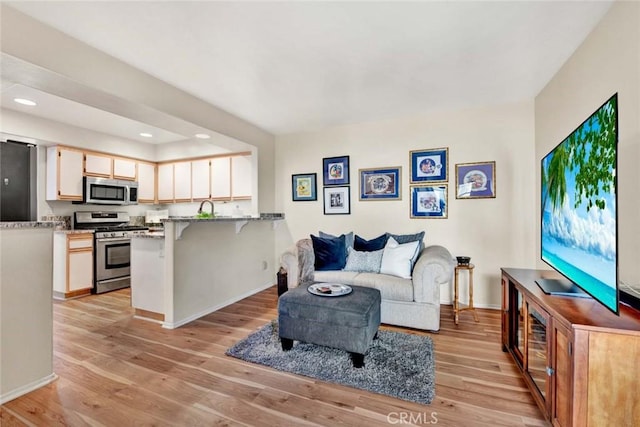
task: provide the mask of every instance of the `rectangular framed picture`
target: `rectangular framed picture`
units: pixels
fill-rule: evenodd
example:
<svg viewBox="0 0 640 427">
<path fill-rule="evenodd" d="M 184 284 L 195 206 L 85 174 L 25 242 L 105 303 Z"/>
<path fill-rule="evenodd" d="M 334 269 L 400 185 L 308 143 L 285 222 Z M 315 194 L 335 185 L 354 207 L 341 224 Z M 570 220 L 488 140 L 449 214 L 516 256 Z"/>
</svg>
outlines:
<svg viewBox="0 0 640 427">
<path fill-rule="evenodd" d="M 307 174 L 296 174 L 292 175 L 292 201 L 313 201 L 317 200 L 317 185 L 316 181 L 317 173 L 309 173 Z"/>
<path fill-rule="evenodd" d="M 323 158 L 323 186 L 336 185 L 342 185 L 349 184 L 349 156 L 337 157 Z"/>
<path fill-rule="evenodd" d="M 359 169 L 359 176 L 360 200 L 401 200 L 401 166 L 395 167 L 375 168 L 363 169 Z"/>
<path fill-rule="evenodd" d="M 411 186 L 411 207 L 410 218 L 430 218 L 445 219 L 448 215 L 448 188 L 447 184 L 440 184 L 438 185 L 433 185 Z"/>
<path fill-rule="evenodd" d="M 496 186 L 495 179 L 496 165 L 495 161 L 488 161 L 486 162 L 464 163 L 455 165 L 456 173 L 456 199 L 496 198 Z"/>
<path fill-rule="evenodd" d="M 448 181 L 448 148 L 437 148 L 439 149 L 417 150 L 410 151 L 410 161 L 411 173 L 410 182 L 413 184 L 417 183 L 438 182 L 443 182 Z"/>
<path fill-rule="evenodd" d="M 350 186 L 337 186 L 335 187 L 324 187 L 324 215 L 339 214 L 350 214 Z"/>
</svg>

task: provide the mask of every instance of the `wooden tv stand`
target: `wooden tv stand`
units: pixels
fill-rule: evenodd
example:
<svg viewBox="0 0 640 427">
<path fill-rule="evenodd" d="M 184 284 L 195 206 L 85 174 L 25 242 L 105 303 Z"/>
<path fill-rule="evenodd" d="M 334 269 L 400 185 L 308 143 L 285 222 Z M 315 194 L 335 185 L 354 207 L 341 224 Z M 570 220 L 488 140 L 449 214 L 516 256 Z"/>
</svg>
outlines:
<svg viewBox="0 0 640 427">
<path fill-rule="evenodd" d="M 541 270 L 502 268 L 502 348 L 511 354 L 544 415 L 555 426 L 632 426 L 640 419 L 640 311 L 620 304 L 620 316 L 615 315 L 594 299 L 546 295 L 534 281 L 541 278 L 560 278 L 555 272 Z"/>
</svg>

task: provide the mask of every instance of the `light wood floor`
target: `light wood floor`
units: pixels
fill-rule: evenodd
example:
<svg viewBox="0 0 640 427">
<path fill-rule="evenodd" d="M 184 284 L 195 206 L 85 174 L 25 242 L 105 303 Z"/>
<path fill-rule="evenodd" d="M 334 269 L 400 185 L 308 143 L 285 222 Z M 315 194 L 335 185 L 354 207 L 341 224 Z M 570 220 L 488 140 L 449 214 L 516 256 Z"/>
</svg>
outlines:
<svg viewBox="0 0 640 427">
<path fill-rule="evenodd" d="M 434 424 L 444 426 L 540 426 L 547 425 L 509 357 L 501 351 L 499 310 L 478 310 L 480 323 L 474 323 L 471 313 L 462 313 L 459 327 L 452 322 L 451 306 L 442 306 L 441 333 L 431 335 L 435 341 L 437 383 L 435 400 L 429 407 L 342 386 L 320 382 L 241 361 L 224 355 L 228 347 L 277 316 L 277 294 L 273 287 L 175 330 L 164 330 L 157 324 L 133 318 L 128 289 L 54 304 L 54 371 L 60 377 L 54 383 L 0 406 L 0 425 L 75 426 L 201 426 L 220 425 L 277 426 L 318 425 L 334 426 L 421 425 Z M 384 326 L 385 328 L 419 334 L 424 332 Z"/>
</svg>

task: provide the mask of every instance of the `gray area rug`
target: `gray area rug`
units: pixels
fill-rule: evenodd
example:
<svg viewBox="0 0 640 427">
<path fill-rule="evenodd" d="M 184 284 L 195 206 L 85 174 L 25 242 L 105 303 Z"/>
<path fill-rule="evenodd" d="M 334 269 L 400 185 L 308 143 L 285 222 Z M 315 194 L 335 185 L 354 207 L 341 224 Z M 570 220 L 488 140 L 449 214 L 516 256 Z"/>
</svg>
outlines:
<svg viewBox="0 0 640 427">
<path fill-rule="evenodd" d="M 348 353 L 341 350 L 295 341 L 293 349 L 286 352 L 282 350 L 277 330 L 277 322 L 273 321 L 226 350 L 226 354 L 243 360 L 268 366 L 280 370 L 391 396 L 405 400 L 429 405 L 435 396 L 435 369 L 432 338 L 425 336 L 420 336 L 397 332 L 380 330 L 365 358 L 365 366 L 361 368 L 354 368 Z"/>
</svg>

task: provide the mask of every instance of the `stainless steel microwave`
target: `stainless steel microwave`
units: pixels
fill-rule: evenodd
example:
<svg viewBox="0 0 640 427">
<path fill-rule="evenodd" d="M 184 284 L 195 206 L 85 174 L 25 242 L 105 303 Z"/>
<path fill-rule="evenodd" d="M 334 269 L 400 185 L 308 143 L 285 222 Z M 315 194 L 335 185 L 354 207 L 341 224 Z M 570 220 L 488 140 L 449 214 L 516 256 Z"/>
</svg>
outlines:
<svg viewBox="0 0 640 427">
<path fill-rule="evenodd" d="M 83 177 L 83 203 L 91 204 L 114 205 L 133 205 L 137 204 L 138 196 L 138 183 L 131 181 L 108 179 L 105 178 Z"/>
</svg>

